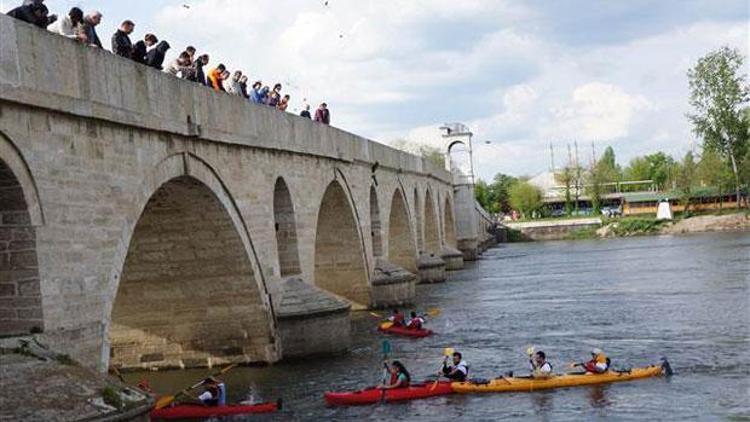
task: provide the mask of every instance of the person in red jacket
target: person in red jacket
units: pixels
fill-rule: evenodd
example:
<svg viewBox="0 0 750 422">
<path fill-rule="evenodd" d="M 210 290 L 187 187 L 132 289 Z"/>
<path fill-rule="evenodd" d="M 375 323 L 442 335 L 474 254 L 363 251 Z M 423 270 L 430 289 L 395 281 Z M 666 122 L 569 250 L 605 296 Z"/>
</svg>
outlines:
<svg viewBox="0 0 750 422">
<path fill-rule="evenodd" d="M 414 311 L 412 311 L 410 315 L 412 316 L 407 324 L 407 328 L 417 330 L 423 329 L 422 328 L 425 322 L 424 318 L 420 316 Z"/>
<path fill-rule="evenodd" d="M 327 107 L 327 103 L 322 103 L 316 111 L 315 114 L 314 121 L 322 124 L 329 125 L 330 123 L 330 112 Z"/>
<path fill-rule="evenodd" d="M 405 322 L 405 314 L 397 309 L 393 309 L 392 314 L 388 319 L 388 321 L 392 322 L 394 327 L 403 327 L 406 325 Z"/>
</svg>

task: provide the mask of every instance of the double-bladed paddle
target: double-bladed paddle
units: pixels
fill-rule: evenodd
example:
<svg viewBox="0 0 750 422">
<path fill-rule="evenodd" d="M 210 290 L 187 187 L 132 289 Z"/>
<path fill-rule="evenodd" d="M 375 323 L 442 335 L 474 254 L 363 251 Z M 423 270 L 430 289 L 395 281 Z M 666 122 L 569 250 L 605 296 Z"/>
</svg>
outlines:
<svg viewBox="0 0 750 422">
<path fill-rule="evenodd" d="M 158 399 L 154 407 L 157 410 L 161 409 L 170 405 L 178 397 L 186 394 L 192 390 L 200 386 L 204 383 L 207 378 L 205 378 L 193 385 L 177 393 L 177 394 L 165 396 Z M 228 366 L 224 368 L 220 371 L 214 374 L 209 377 L 216 377 L 222 375 L 226 373 L 238 365 L 236 363 Z"/>
</svg>

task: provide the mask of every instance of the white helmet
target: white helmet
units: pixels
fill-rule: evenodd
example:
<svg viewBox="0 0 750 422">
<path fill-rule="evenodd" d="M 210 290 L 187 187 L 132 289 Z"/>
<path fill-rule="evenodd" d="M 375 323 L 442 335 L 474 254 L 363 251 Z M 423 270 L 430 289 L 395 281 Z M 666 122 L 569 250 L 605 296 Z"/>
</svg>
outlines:
<svg viewBox="0 0 750 422">
<path fill-rule="evenodd" d="M 590 352 L 594 355 L 598 355 L 603 354 L 603 352 L 602 350 L 598 348 L 595 348 Z"/>
</svg>

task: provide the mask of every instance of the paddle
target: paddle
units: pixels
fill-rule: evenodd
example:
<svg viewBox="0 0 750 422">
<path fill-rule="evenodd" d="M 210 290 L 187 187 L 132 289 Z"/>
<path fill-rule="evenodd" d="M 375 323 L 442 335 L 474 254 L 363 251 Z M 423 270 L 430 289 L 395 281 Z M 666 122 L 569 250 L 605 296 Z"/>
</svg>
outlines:
<svg viewBox="0 0 750 422">
<path fill-rule="evenodd" d="M 384 340 L 382 344 L 383 362 L 384 369 L 383 370 L 383 380 L 382 385 L 386 385 L 388 381 L 389 369 L 387 361 L 392 349 L 391 350 L 391 345 L 388 340 Z M 382 389 L 381 402 L 385 402 L 386 396 L 386 389 Z"/>
<path fill-rule="evenodd" d="M 155 410 L 158 410 L 168 406 L 173 403 L 176 398 L 187 393 L 203 384 L 206 378 L 193 385 L 181 391 L 174 395 L 165 396 L 160 398 L 157 402 L 154 407 Z M 228 366 L 224 368 L 220 371 L 210 376 L 215 377 L 226 373 L 238 365 L 236 363 Z"/>
<path fill-rule="evenodd" d="M 453 355 L 455 349 L 451 348 L 445 348 L 443 351 L 444 360 L 443 363 L 448 358 Z M 438 377 L 432 385 L 429 390 L 430 392 L 434 391 L 437 387 L 439 383 L 440 379 L 440 378 L 439 374 Z M 445 364 L 443 364 L 440 369 L 442 372 L 443 365 Z"/>
</svg>

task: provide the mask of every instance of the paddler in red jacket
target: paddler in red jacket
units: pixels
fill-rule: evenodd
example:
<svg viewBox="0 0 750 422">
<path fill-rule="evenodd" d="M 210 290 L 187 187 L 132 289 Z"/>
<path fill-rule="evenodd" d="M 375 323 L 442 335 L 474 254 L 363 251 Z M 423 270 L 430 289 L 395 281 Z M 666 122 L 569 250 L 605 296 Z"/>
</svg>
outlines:
<svg viewBox="0 0 750 422">
<path fill-rule="evenodd" d="M 418 315 L 417 314 L 416 312 L 412 311 L 410 315 L 411 317 L 409 321 L 406 326 L 407 328 L 411 329 L 418 330 L 422 329 L 423 325 L 425 322 L 424 318 Z"/>
<path fill-rule="evenodd" d="M 601 349 L 595 348 L 591 351 L 592 359 L 587 362 L 583 363 L 577 363 L 572 365 L 575 367 L 579 366 L 584 368 L 586 372 L 599 374 L 607 371 L 610 365 L 610 361 Z"/>
<path fill-rule="evenodd" d="M 393 309 L 392 315 L 388 318 L 388 321 L 392 322 L 394 327 L 403 327 L 406 325 L 405 322 L 405 316 L 403 312 L 401 312 L 397 309 Z"/>
<path fill-rule="evenodd" d="M 390 374 L 390 381 L 387 385 L 383 383 L 376 388 L 383 389 L 387 389 L 404 388 L 409 387 L 411 379 L 410 375 L 403 364 L 399 361 L 393 361 L 389 368 Z"/>
</svg>

